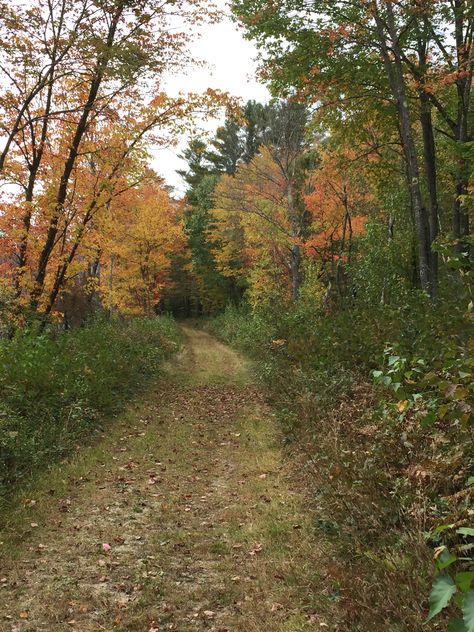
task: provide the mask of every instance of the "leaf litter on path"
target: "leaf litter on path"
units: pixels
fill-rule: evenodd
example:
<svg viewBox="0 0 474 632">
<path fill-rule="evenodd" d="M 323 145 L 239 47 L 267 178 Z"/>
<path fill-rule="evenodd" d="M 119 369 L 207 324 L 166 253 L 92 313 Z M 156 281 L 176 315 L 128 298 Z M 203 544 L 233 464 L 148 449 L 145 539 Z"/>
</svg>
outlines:
<svg viewBox="0 0 474 632">
<path fill-rule="evenodd" d="M 3 546 L 0 618 L 0 632 L 25 632 L 33 630 L 90 632 L 104 630 L 142 631 L 189 630 L 246 632 L 314 630 L 318 604 L 319 578 L 314 575 L 318 552 L 304 497 L 290 485 L 276 420 L 258 388 L 253 385 L 245 360 L 207 334 L 186 328 L 187 344 L 177 360 L 170 363 L 169 373 L 141 403 L 132 405 L 101 445 L 84 452 L 69 464 L 62 464 L 61 476 L 82 482 L 65 490 L 59 503 L 53 496 L 27 500 L 29 534 L 25 541 L 16 544 L 20 551 L 11 557 Z M 41 520 L 34 515 L 39 504 L 43 505 Z"/>
</svg>

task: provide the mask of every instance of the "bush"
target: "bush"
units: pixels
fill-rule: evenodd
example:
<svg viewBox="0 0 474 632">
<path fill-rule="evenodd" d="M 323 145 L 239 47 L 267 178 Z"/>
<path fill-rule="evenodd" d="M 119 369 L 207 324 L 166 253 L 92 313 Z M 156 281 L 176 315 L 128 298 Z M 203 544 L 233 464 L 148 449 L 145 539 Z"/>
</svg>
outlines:
<svg viewBox="0 0 474 632">
<path fill-rule="evenodd" d="M 402 300 L 390 304 L 366 302 L 364 296 L 347 296 L 329 307 L 303 300 L 292 308 L 280 304 L 257 312 L 232 308 L 207 323 L 207 328 L 254 358 L 282 420 L 287 443 L 292 445 L 292 457 L 301 464 L 300 473 L 316 498 L 317 529 L 328 533 L 327 525 L 338 537 L 332 540 L 333 559 L 326 571 L 344 598 L 339 610 L 341 629 L 350 623 L 353 630 L 378 629 L 419 630 L 427 616 L 432 553 L 426 541 L 444 561 L 448 555 L 454 579 L 446 579 L 445 565 L 439 574 L 454 594 L 456 577 L 462 576 L 465 592 L 474 578 L 471 567 L 472 543 L 466 544 L 470 514 L 472 451 L 473 369 L 471 331 L 463 295 L 445 297 L 434 307 L 420 291 L 404 291 Z M 466 564 L 471 573 L 467 582 Z M 373 603 L 380 604 L 375 613 Z"/>
<path fill-rule="evenodd" d="M 0 497 L 12 492 L 19 483 L 45 465 L 63 457 L 81 440 L 88 440 L 103 430 L 107 417 L 118 410 L 124 401 L 144 385 L 149 377 L 156 374 L 161 361 L 178 347 L 179 337 L 178 329 L 170 318 L 163 317 L 125 321 L 96 321 L 83 328 L 55 335 L 50 332 L 40 335 L 19 332 L 14 339 L 0 341 Z"/>
</svg>

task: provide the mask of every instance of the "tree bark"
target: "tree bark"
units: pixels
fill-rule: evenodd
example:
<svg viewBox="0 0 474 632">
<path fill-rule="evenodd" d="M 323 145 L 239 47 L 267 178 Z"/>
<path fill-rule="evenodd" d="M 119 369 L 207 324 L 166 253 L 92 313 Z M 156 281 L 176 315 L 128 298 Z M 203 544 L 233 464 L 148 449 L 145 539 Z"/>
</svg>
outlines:
<svg viewBox="0 0 474 632">
<path fill-rule="evenodd" d="M 378 37 L 384 63 L 392 92 L 395 100 L 399 123 L 401 139 L 406 162 L 409 189 L 417 237 L 419 272 L 421 287 L 428 295 L 433 296 L 434 292 L 434 284 L 431 271 L 430 262 L 431 246 L 427 213 L 421 194 L 419 167 L 411 121 L 409 104 L 400 51 L 399 38 L 396 29 L 392 3 L 392 0 L 386 0 L 386 23 L 381 17 L 377 0 L 374 4 L 374 16 L 376 21 Z"/>
<path fill-rule="evenodd" d="M 420 112 L 420 120 L 422 128 L 423 141 L 424 166 L 428 193 L 428 209 L 429 241 L 431 246 L 438 236 L 439 232 L 439 208 L 438 203 L 437 178 L 436 149 L 432 121 L 431 104 L 425 92 L 421 91 L 419 95 L 421 109 Z M 432 293 L 436 295 L 436 291 L 438 280 L 438 254 L 430 247 L 430 266 L 432 282 Z"/>
<path fill-rule="evenodd" d="M 469 30 L 468 26 L 464 29 L 465 11 L 465 0 L 454 0 L 454 14 L 457 63 L 459 70 L 459 75 L 456 80 L 457 100 L 456 141 L 461 144 L 469 142 L 469 135 L 468 122 L 472 89 L 473 69 L 474 62 L 472 58 L 472 34 L 470 35 L 469 46 L 464 33 Z M 461 197 L 466 194 L 468 187 L 468 179 L 465 169 L 465 160 L 461 155 L 458 159 L 458 167 L 455 179 L 455 192 L 453 202 L 453 235 L 455 239 L 460 239 L 468 235 L 470 230 L 469 223 L 469 215 L 462 202 Z"/>
<path fill-rule="evenodd" d="M 299 245 L 296 244 L 291 247 L 290 276 L 291 274 L 291 293 L 292 301 L 295 302 L 298 300 L 300 287 L 300 279 L 301 257 L 301 251 Z"/>
<path fill-rule="evenodd" d="M 301 254 L 300 246 L 295 242 L 290 249 L 290 267 L 291 289 L 291 297 L 293 302 L 297 301 L 299 296 L 300 282 Z M 298 221 L 293 191 L 292 179 L 293 175 L 292 173 L 288 176 L 287 183 L 287 190 L 288 218 L 290 222 L 294 239 L 299 239 L 301 228 L 300 224 Z"/>
</svg>

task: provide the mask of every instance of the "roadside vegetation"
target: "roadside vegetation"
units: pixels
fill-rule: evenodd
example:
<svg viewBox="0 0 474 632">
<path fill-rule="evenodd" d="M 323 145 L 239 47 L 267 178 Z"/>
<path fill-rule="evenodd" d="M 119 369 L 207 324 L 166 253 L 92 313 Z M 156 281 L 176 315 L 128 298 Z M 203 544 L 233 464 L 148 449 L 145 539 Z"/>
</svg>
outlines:
<svg viewBox="0 0 474 632">
<path fill-rule="evenodd" d="M 173 320 L 166 317 L 126 320 L 97 320 L 70 332 L 45 331 L 40 334 L 36 332 L 19 332 L 13 339 L 0 341 L 0 497 L 5 498 L 17 489 L 21 482 L 39 474 L 40 470 L 80 448 L 82 443 L 89 443 L 105 431 L 112 415 L 120 411 L 126 401 L 147 387 L 150 378 L 158 375 L 163 360 L 179 348 L 180 334 Z"/>
<path fill-rule="evenodd" d="M 472 433 L 462 415 L 472 399 L 472 353 L 463 314 L 448 319 L 441 309 L 435 316 L 422 297 L 412 296 L 402 319 L 398 310 L 364 307 L 364 302 L 331 314 L 303 301 L 289 312 L 282 309 L 255 312 L 230 307 L 223 314 L 206 321 L 207 329 L 254 358 L 283 426 L 288 457 L 296 462 L 302 485 L 310 489 L 314 499 L 312 509 L 315 526 L 322 540 L 330 540 L 331 548 L 325 563 L 325 575 L 332 587 L 334 599 L 338 600 L 341 629 L 366 630 L 375 625 L 388 630 L 419 630 L 427 617 L 428 599 L 436 559 L 441 571 L 444 563 L 469 580 L 471 542 L 472 508 Z M 442 353 L 433 347 L 433 340 L 442 337 Z M 456 617 L 456 607 L 452 606 L 451 617 Z"/>
</svg>

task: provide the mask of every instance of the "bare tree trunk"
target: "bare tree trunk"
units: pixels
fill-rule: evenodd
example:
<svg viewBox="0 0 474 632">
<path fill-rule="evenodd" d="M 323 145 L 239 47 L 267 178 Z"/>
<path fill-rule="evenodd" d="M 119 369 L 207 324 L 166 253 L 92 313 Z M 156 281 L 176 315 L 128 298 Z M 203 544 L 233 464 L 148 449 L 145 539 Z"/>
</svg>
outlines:
<svg viewBox="0 0 474 632">
<path fill-rule="evenodd" d="M 301 258 L 301 253 L 299 245 L 296 244 L 292 246 L 290 253 L 291 253 L 290 271 L 291 279 L 291 293 L 292 301 L 295 302 L 298 300 L 301 280 L 300 278 Z"/>
<path fill-rule="evenodd" d="M 465 0 L 454 0 L 453 6 L 454 10 L 455 34 L 458 67 L 463 71 L 456 80 L 457 94 L 457 102 L 456 139 L 461 145 L 469 142 L 468 120 L 469 116 L 474 62 L 472 58 L 472 33 L 469 33 L 469 26 L 465 25 L 465 19 L 466 5 Z M 470 230 L 469 223 L 469 215 L 462 202 L 462 196 L 466 194 L 468 187 L 468 178 L 465 168 L 465 159 L 461 156 L 458 160 L 458 169 L 456 174 L 455 191 L 453 202 L 453 235 L 456 240 L 469 235 Z"/>
<path fill-rule="evenodd" d="M 293 302 L 298 301 L 300 286 L 301 253 L 300 246 L 295 242 L 290 249 L 290 266 L 291 288 L 291 297 Z M 299 237 L 300 228 L 297 217 L 291 181 L 289 181 L 287 187 L 288 217 L 292 226 L 292 232 L 295 239 Z"/>
</svg>

